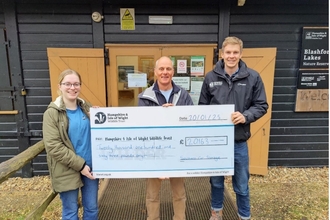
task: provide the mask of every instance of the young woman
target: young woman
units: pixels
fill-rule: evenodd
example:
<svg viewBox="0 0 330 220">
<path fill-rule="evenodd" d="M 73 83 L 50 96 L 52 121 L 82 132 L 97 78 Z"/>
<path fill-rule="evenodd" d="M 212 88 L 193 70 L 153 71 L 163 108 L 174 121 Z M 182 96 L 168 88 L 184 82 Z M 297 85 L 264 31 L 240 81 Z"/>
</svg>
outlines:
<svg viewBox="0 0 330 220">
<path fill-rule="evenodd" d="M 43 139 L 47 155 L 47 159 L 53 190 L 59 193 L 62 203 L 62 220 L 78 220 L 78 195 L 79 189 L 81 190 L 83 210 L 83 219 L 93 220 L 98 218 L 98 179 L 95 179 L 92 175 L 91 140 L 89 114 L 90 104 L 78 97 L 81 89 L 81 76 L 73 70 L 69 69 L 64 71 L 59 75 L 58 86 L 59 97 L 53 102 L 51 102 L 44 114 L 43 119 Z"/>
</svg>

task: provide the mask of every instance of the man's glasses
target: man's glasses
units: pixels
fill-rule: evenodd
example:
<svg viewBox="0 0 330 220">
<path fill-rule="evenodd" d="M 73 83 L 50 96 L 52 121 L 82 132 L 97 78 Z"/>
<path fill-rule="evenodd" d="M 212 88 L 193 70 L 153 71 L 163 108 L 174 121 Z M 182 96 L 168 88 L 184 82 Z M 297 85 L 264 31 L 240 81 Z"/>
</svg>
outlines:
<svg viewBox="0 0 330 220">
<path fill-rule="evenodd" d="M 63 83 L 60 84 L 63 85 L 67 88 L 71 88 L 73 85 L 74 88 L 78 88 L 82 85 L 79 83 L 72 83 L 74 84 L 67 82 Z"/>
</svg>

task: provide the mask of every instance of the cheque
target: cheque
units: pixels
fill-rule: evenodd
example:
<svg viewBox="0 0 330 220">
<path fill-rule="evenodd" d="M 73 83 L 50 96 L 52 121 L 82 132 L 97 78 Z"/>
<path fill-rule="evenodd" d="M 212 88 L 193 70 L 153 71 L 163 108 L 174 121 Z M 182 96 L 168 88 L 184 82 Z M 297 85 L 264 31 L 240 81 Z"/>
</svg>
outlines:
<svg viewBox="0 0 330 220">
<path fill-rule="evenodd" d="M 217 176 L 233 175 L 234 169 L 234 126 L 231 120 L 231 114 L 234 110 L 234 105 L 210 105 L 206 106 L 189 106 L 159 107 L 125 107 L 91 108 L 91 128 L 93 175 L 98 178 L 135 178 L 180 177 Z"/>
</svg>

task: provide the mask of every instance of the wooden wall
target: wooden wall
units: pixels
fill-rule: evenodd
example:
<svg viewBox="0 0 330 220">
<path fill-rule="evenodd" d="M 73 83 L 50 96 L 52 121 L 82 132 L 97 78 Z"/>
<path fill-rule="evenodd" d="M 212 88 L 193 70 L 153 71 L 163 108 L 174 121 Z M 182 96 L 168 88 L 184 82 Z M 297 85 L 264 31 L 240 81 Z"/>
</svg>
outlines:
<svg viewBox="0 0 330 220">
<path fill-rule="evenodd" d="M 4 17 L 3 6 L 4 5 L 0 4 L 0 27 L 3 28 L 4 26 L 4 22 L 5 24 Z"/>
<path fill-rule="evenodd" d="M 237 7 L 237 0 L 213 0 L 207 1 L 193 0 L 160 1 L 143 0 L 137 1 L 103 0 L 57 0 L 28 0 L 24 1 L 16 0 L 14 7 L 10 3 L 12 11 L 6 13 L 17 21 L 18 48 L 20 52 L 23 79 L 27 94 L 25 98 L 29 132 L 29 140 L 31 145 L 42 139 L 42 116 L 51 100 L 49 73 L 46 47 L 87 48 L 102 47 L 102 43 L 210 43 L 221 43 L 224 36 L 228 34 L 240 37 L 244 42 L 244 47 L 248 48 L 261 47 L 277 47 L 277 51 L 270 141 L 269 166 L 321 166 L 328 165 L 328 112 L 294 113 L 297 75 L 299 62 L 302 27 L 307 26 L 328 26 L 328 0 L 276 0 L 269 1 L 247 0 L 243 7 Z M 119 8 L 135 8 L 136 22 L 136 31 L 120 31 Z M 35 175 L 42 175 L 48 173 L 45 154 L 41 154 L 33 161 L 31 171 Z M 173 16 L 173 25 L 148 25 L 148 15 L 162 15 Z M 21 150 L 14 141 L 4 143 L 1 136 L 0 147 L 0 156 L 4 152 L 9 153 L 6 158 L 15 155 Z M 96 29 L 90 15 L 97 7 L 101 8 L 100 12 L 104 14 L 103 26 Z M 0 28 L 5 26 L 4 10 L 2 6 L 6 0 L 0 0 Z M 10 119 L 14 123 L 19 120 L 0 116 L 0 126 L 4 126 Z M 103 41 L 96 46 L 95 42 L 96 38 Z"/>
<path fill-rule="evenodd" d="M 273 93 L 273 107 L 270 137 L 269 160 L 269 166 L 317 166 L 328 165 L 329 136 L 328 119 L 328 112 L 294 112 L 295 106 L 296 89 L 300 55 L 302 27 L 307 26 L 328 26 L 328 1 L 315 0 L 311 1 L 305 0 L 296 1 L 292 0 L 280 0 L 267 3 L 263 1 L 253 0 L 247 0 L 243 8 L 232 5 L 230 19 L 230 34 L 240 37 L 244 42 L 244 48 L 263 47 L 277 47 L 277 54 L 275 68 L 275 75 Z"/>
<path fill-rule="evenodd" d="M 14 96 L 12 89 L 11 78 L 8 67 L 8 53 L 6 43 L 5 19 L 4 14 L 4 8 L 2 4 L 0 4 L 0 111 L 6 111 L 6 112 L 14 110 L 13 102 Z M 11 158 L 19 153 L 19 142 L 17 136 L 17 125 L 16 121 L 18 116 L 14 114 L 0 114 L 0 163 Z"/>
<path fill-rule="evenodd" d="M 44 112 L 51 101 L 50 80 L 47 54 L 46 47 L 75 48 L 93 48 L 91 11 L 89 1 L 54 1 L 46 0 L 44 1 L 17 1 L 17 18 L 19 33 L 22 61 L 22 66 L 27 94 L 26 101 L 29 124 L 29 129 L 33 132 L 31 138 L 31 145 L 42 139 L 42 117 Z M 33 161 L 33 169 L 34 175 L 39 175 L 48 173 L 45 154 L 42 154 Z"/>
<path fill-rule="evenodd" d="M 205 43 L 217 43 L 218 37 L 218 18 L 219 4 L 217 0 L 200 1 L 194 0 L 190 0 L 188 5 L 186 0 L 168 1 L 164 4 L 160 4 L 159 1 L 150 1 L 146 0 L 140 1 L 126 1 L 126 4 L 119 0 L 110 0 L 104 2 L 104 26 L 105 42 L 108 43 Z M 124 7 L 134 8 L 136 21 L 135 27 L 135 31 L 121 31 L 120 24 L 120 8 L 126 8 Z M 153 15 L 165 16 L 173 16 L 173 25 L 150 25 L 148 18 Z"/>
</svg>

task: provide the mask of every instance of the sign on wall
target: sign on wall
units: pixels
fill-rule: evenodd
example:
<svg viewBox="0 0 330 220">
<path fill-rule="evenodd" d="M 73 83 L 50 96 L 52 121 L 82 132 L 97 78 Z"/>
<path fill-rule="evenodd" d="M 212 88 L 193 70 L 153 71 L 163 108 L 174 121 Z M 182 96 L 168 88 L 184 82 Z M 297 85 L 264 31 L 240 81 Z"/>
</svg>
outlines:
<svg viewBox="0 0 330 220">
<path fill-rule="evenodd" d="M 301 57 L 300 62 L 300 68 L 298 72 L 297 89 L 295 112 L 308 112 L 329 111 L 329 82 L 328 84 L 329 76 L 328 68 L 329 66 L 329 60 L 328 27 L 304 27 L 302 33 Z"/>
<path fill-rule="evenodd" d="M 328 70 L 322 69 L 324 70 L 312 70 L 302 69 L 304 70 L 299 70 L 298 75 L 298 81 L 297 88 L 300 89 L 328 89 L 329 82 L 328 84 L 329 77 L 329 74 Z"/>
<path fill-rule="evenodd" d="M 297 89 L 296 103 L 296 107 L 295 111 L 298 112 L 320 112 L 329 111 L 329 94 L 328 89 L 299 89 L 298 91 Z"/>
<path fill-rule="evenodd" d="M 302 46 L 301 51 L 300 68 L 328 68 L 329 64 L 329 47 L 328 43 L 329 39 L 328 34 L 328 27 L 304 27 L 302 34 Z"/>
<path fill-rule="evenodd" d="M 121 30 L 135 30 L 135 9 L 133 8 L 120 8 L 120 14 Z"/>
</svg>

